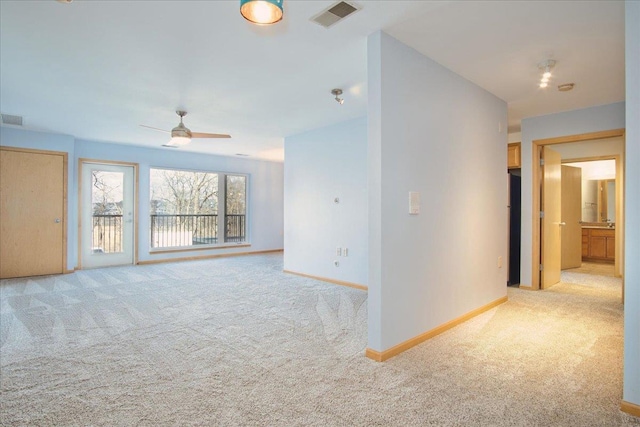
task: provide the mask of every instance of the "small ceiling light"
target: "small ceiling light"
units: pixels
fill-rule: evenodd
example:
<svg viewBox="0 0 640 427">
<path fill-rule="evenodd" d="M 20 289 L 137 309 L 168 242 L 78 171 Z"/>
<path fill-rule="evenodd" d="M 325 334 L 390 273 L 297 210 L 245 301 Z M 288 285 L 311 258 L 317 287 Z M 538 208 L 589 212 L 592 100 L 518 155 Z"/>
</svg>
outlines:
<svg viewBox="0 0 640 427">
<path fill-rule="evenodd" d="M 575 84 L 576 83 L 566 83 L 568 84 L 564 84 L 558 85 L 558 90 L 562 92 L 566 92 L 571 90 L 574 88 Z"/>
<path fill-rule="evenodd" d="M 240 13 L 244 18 L 253 23 L 266 25 L 278 22 L 283 19 L 283 0 L 240 0 Z"/>
<path fill-rule="evenodd" d="M 342 89 L 333 89 L 331 92 L 331 94 L 335 96 L 335 100 L 341 105 L 345 104 L 344 103 L 344 99 L 339 97 L 341 96 L 343 92 Z"/>
<path fill-rule="evenodd" d="M 551 77 L 551 69 L 555 66 L 556 62 L 555 60 L 551 60 L 549 59 L 538 64 L 538 68 L 543 71 L 541 81 L 539 87 L 542 88 L 546 88 Z"/>
<path fill-rule="evenodd" d="M 57 0 L 58 2 L 68 4 L 72 3 L 73 0 Z"/>
</svg>

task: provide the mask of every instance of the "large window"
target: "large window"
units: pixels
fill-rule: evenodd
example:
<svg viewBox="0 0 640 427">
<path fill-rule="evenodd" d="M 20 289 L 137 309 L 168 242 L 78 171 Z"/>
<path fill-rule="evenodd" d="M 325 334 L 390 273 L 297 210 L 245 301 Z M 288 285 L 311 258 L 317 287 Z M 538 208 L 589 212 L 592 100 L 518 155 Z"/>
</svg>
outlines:
<svg viewBox="0 0 640 427">
<path fill-rule="evenodd" d="M 246 242 L 246 175 L 230 175 L 218 173 L 160 169 L 151 168 L 150 173 L 150 248 L 187 247 L 197 245 L 213 245 L 229 242 Z"/>
</svg>

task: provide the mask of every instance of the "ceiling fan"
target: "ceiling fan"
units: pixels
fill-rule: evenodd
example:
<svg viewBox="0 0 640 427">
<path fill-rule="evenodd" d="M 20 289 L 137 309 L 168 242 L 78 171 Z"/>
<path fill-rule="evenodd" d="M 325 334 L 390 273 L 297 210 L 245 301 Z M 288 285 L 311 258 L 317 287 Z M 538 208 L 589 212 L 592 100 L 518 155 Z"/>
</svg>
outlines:
<svg viewBox="0 0 640 427">
<path fill-rule="evenodd" d="M 162 146 L 176 148 L 189 144 L 192 138 L 208 138 L 212 139 L 217 138 L 231 138 L 231 136 L 227 134 L 221 134 L 205 133 L 193 132 L 183 124 L 183 118 L 188 112 L 179 110 L 175 112 L 180 118 L 180 123 L 170 131 L 165 130 L 145 125 L 141 125 L 139 126 L 163 132 L 171 132 L 171 140 Z"/>
</svg>

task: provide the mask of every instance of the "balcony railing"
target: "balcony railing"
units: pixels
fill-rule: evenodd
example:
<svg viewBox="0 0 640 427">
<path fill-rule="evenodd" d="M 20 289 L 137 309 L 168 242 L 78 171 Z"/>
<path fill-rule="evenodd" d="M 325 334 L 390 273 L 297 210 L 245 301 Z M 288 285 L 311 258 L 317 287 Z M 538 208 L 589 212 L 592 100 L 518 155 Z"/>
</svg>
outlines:
<svg viewBox="0 0 640 427">
<path fill-rule="evenodd" d="M 245 235 L 245 221 L 246 215 L 241 215 L 236 214 L 234 215 L 226 215 L 225 242 L 244 242 L 246 238 Z"/>
<path fill-rule="evenodd" d="M 150 216 L 150 239 L 152 248 L 179 247 L 219 243 L 218 232 L 218 214 L 155 214 Z M 227 215 L 224 242 L 240 242 L 245 241 L 245 215 Z"/>
<path fill-rule="evenodd" d="M 123 248 L 122 243 L 122 236 L 123 216 L 115 214 L 95 214 L 91 217 L 93 218 L 92 241 L 92 251 L 98 253 L 117 253 L 122 252 Z"/>
</svg>

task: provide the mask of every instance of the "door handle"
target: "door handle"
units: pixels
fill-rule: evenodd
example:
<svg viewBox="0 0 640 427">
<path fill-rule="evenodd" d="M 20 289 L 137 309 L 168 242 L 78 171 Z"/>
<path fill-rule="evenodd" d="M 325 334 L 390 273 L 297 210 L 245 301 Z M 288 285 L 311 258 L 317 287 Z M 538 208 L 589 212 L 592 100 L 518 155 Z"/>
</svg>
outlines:
<svg viewBox="0 0 640 427">
<path fill-rule="evenodd" d="M 61 222 L 60 218 L 57 218 L 53 221 L 56 223 L 60 223 Z"/>
<path fill-rule="evenodd" d="M 566 222 L 561 222 L 560 221 L 559 226 L 566 226 Z"/>
</svg>

